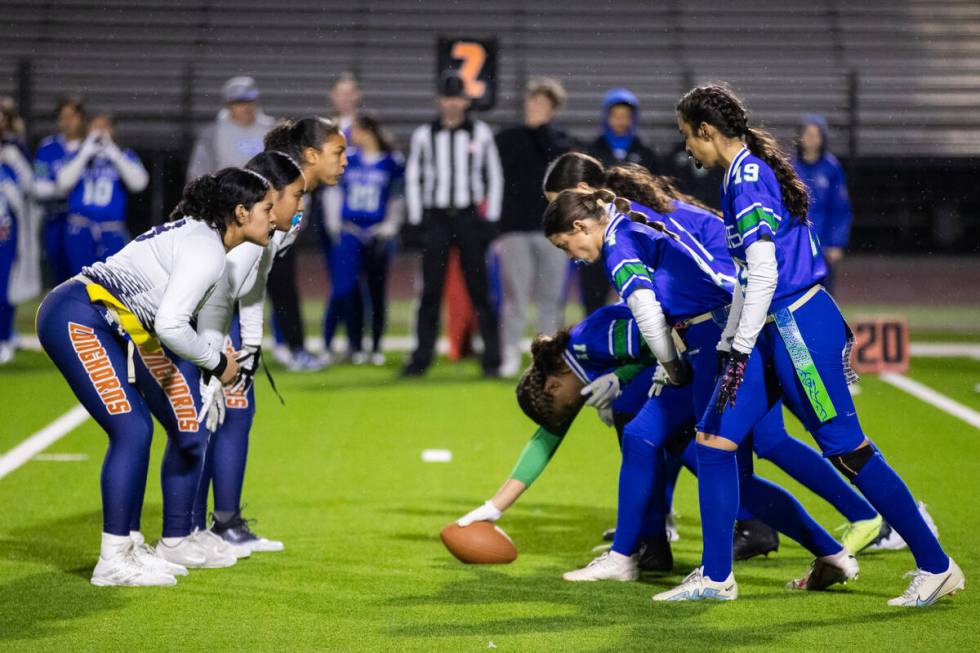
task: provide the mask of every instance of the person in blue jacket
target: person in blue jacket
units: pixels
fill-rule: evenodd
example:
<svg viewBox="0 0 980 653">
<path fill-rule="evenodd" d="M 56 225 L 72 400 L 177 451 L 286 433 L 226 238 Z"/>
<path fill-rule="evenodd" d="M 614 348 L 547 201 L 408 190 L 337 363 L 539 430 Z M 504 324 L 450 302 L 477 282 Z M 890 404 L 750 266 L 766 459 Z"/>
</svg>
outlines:
<svg viewBox="0 0 980 653">
<path fill-rule="evenodd" d="M 850 202 L 843 166 L 834 155 L 827 151 L 828 127 L 826 119 L 820 114 L 804 114 L 801 118 L 798 135 L 797 155 L 793 163 L 797 173 L 807 187 L 811 198 L 808 216 L 819 240 L 827 267 L 827 274 L 823 283 L 824 287 L 833 294 L 836 268 L 842 258 L 849 241 L 852 218 Z"/>
</svg>

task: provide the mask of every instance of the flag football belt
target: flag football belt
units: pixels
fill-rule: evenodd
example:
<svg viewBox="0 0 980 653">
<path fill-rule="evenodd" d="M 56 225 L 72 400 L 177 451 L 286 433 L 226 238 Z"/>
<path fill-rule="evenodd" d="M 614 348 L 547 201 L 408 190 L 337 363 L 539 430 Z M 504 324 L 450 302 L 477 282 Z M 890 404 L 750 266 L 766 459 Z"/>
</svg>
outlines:
<svg viewBox="0 0 980 653">
<path fill-rule="evenodd" d="M 104 287 L 82 274 L 78 274 L 75 278 L 85 284 L 87 293 L 91 302 L 99 304 L 104 308 L 111 319 L 127 335 L 127 378 L 130 383 L 135 383 L 135 372 L 134 357 L 136 347 L 142 347 L 149 352 L 154 352 L 162 349 L 159 341 L 147 331 L 138 318 L 129 308 Z"/>
<path fill-rule="evenodd" d="M 766 322 L 775 324 L 790 356 L 797 375 L 815 413 L 821 423 L 828 421 L 837 415 L 836 411 L 801 333 L 793 313 L 804 305 L 814 296 L 823 289 L 821 285 L 815 285 L 793 303 L 769 315 Z"/>
</svg>

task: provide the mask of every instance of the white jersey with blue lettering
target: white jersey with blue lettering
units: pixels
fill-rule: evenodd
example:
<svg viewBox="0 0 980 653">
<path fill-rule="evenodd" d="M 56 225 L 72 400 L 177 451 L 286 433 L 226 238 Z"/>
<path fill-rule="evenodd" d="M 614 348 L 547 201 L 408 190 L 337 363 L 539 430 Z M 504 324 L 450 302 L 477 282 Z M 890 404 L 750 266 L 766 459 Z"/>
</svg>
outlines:
<svg viewBox="0 0 980 653">
<path fill-rule="evenodd" d="M 186 217 L 156 227 L 137 237 L 116 254 L 106 260 L 83 268 L 82 275 L 105 288 L 137 317 L 144 328 L 178 356 L 204 369 L 213 370 L 220 362 L 219 350 L 199 336 L 191 324 L 223 276 L 226 265 L 226 251 L 220 234 L 202 221 Z"/>
</svg>

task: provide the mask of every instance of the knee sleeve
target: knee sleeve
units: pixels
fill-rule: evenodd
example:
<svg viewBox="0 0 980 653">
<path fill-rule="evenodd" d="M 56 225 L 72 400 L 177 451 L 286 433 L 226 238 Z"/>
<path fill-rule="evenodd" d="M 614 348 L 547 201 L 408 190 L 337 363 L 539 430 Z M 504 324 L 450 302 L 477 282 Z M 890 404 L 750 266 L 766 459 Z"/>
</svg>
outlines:
<svg viewBox="0 0 980 653">
<path fill-rule="evenodd" d="M 844 454 L 832 456 L 830 459 L 831 463 L 846 477 L 852 481 L 859 474 L 861 470 L 875 454 L 876 452 L 873 446 L 869 445 Z"/>
</svg>

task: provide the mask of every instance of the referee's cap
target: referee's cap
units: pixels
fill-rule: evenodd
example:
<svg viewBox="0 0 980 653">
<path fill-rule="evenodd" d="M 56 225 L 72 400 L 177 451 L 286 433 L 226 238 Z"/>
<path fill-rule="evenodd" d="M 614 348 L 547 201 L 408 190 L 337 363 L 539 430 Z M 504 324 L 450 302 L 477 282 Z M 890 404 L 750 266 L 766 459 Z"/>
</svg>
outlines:
<svg viewBox="0 0 980 653">
<path fill-rule="evenodd" d="M 466 97 L 465 87 L 465 83 L 456 71 L 452 69 L 448 69 L 443 73 L 439 82 L 438 92 L 440 97 Z"/>
<path fill-rule="evenodd" d="M 222 89 L 222 92 L 225 103 L 238 102 L 252 102 L 257 100 L 259 96 L 259 92 L 254 79 L 249 76 L 236 76 L 226 81 Z"/>
</svg>

